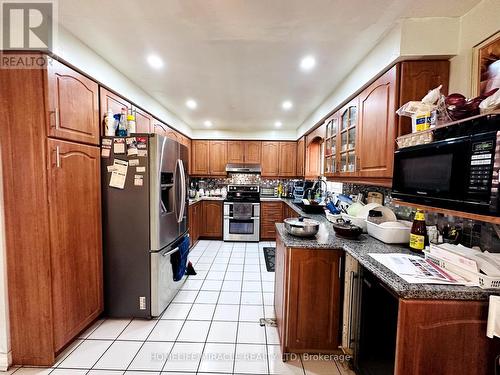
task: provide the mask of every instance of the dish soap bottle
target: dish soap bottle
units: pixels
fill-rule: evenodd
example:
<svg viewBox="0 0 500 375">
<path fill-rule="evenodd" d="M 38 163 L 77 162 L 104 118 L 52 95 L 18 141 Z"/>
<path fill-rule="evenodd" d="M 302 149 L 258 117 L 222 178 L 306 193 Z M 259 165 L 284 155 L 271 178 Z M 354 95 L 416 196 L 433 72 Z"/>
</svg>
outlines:
<svg viewBox="0 0 500 375">
<path fill-rule="evenodd" d="M 417 209 L 414 219 L 410 234 L 410 250 L 418 253 L 422 253 L 425 247 L 427 236 L 427 232 L 425 220 L 425 215 L 421 209 Z"/>
</svg>

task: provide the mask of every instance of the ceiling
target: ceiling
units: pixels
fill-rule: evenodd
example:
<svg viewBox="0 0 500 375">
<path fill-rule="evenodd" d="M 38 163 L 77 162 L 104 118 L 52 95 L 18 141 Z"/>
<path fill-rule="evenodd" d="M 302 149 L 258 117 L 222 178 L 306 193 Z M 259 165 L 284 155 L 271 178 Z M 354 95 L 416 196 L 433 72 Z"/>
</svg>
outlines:
<svg viewBox="0 0 500 375">
<path fill-rule="evenodd" d="M 225 0 L 59 0 L 59 22 L 78 38 L 194 129 L 206 129 L 204 121 L 212 121 L 212 129 L 239 131 L 260 131 L 275 128 L 275 122 L 280 121 L 284 130 L 296 129 L 313 110 L 333 91 L 336 86 L 388 30 L 402 17 L 461 16 L 473 7 L 479 0 Z M 316 68 L 306 73 L 299 68 L 300 59 L 306 55 L 313 55 L 317 60 Z M 166 63 L 162 69 L 155 70 L 145 61 L 150 54 L 158 55 Z M 186 108 L 185 101 L 191 98 L 198 102 L 196 110 Z M 286 112 L 280 107 L 284 100 L 293 101 L 293 107 Z"/>
</svg>

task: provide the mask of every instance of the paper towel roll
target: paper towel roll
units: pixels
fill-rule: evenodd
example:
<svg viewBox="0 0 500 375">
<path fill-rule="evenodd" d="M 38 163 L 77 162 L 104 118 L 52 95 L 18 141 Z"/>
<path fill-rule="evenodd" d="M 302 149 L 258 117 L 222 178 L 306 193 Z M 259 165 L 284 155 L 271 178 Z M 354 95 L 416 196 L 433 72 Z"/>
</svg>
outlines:
<svg viewBox="0 0 500 375">
<path fill-rule="evenodd" d="M 500 296 L 495 296 L 491 295 L 489 299 L 488 321 L 487 322 L 487 337 L 492 338 L 495 336 L 500 337 Z"/>
</svg>

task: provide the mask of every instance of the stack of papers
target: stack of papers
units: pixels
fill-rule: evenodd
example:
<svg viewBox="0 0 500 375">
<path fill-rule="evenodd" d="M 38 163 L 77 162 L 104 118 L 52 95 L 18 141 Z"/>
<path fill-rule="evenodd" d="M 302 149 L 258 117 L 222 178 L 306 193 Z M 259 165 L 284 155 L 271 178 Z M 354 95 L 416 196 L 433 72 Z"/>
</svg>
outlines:
<svg viewBox="0 0 500 375">
<path fill-rule="evenodd" d="M 369 256 L 370 256 L 388 268 L 409 283 L 416 284 L 442 284 L 465 285 L 471 285 L 468 281 L 457 275 L 453 275 L 445 271 L 430 261 L 418 256 L 395 253 L 382 254 L 376 253 L 370 253 Z"/>
</svg>

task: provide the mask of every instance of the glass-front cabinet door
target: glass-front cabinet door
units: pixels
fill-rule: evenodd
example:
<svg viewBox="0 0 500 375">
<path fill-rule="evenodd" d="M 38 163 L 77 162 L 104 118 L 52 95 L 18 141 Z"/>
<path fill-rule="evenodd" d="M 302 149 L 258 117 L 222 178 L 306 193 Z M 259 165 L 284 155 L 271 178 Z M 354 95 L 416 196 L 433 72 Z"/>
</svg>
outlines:
<svg viewBox="0 0 500 375">
<path fill-rule="evenodd" d="M 339 145 L 339 172 L 342 174 L 347 173 L 351 174 L 356 172 L 356 131 L 358 120 L 358 110 L 356 102 L 351 102 L 340 111 L 340 127 L 339 136 L 340 140 Z"/>
<path fill-rule="evenodd" d="M 325 142 L 324 153 L 324 175 L 333 175 L 337 170 L 337 152 L 338 130 L 338 117 L 335 115 L 330 118 L 326 120 Z"/>
</svg>

